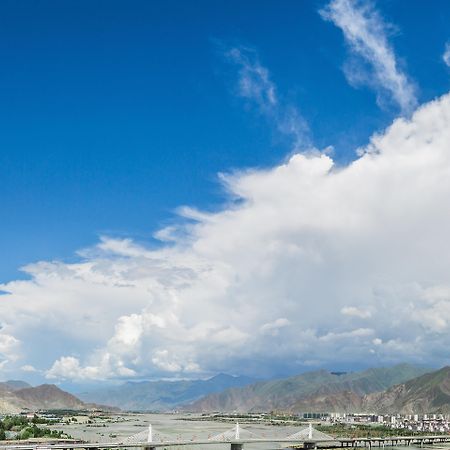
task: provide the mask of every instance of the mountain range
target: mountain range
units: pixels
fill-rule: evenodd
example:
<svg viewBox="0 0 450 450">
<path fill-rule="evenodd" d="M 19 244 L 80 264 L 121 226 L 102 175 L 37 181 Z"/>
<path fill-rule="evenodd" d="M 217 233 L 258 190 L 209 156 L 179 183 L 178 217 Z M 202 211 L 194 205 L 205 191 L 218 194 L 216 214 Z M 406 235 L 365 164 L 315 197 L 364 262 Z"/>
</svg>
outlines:
<svg viewBox="0 0 450 450">
<path fill-rule="evenodd" d="M 383 392 L 374 393 L 363 398 L 361 406 L 365 409 L 376 408 L 378 411 L 386 413 L 394 413 L 400 411 L 406 414 L 437 413 L 450 414 L 450 365 L 436 371 L 430 372 L 401 384 L 395 385 Z"/>
<path fill-rule="evenodd" d="M 103 388 L 77 394 L 79 398 L 85 401 L 105 404 L 126 410 L 141 411 L 165 411 L 177 409 L 181 406 L 185 404 L 191 403 L 211 393 L 219 392 L 232 387 L 241 387 L 255 382 L 255 379 L 243 376 L 236 377 L 224 374 L 219 374 L 211 378 L 204 380 L 154 381 L 128 382 L 118 386 Z"/>
<path fill-rule="evenodd" d="M 368 394 L 385 391 L 393 386 L 400 384 L 429 372 L 427 369 L 406 364 L 402 364 L 391 367 L 385 368 L 375 368 L 357 372 L 338 374 L 322 370 L 304 373 L 296 376 L 282 379 L 258 382 L 243 387 L 227 389 L 221 392 L 208 395 L 197 401 L 184 407 L 185 411 L 200 412 L 225 411 L 241 412 L 264 411 L 271 411 L 276 410 L 294 412 L 359 412 L 362 408 L 371 407 L 369 400 L 365 400 Z"/>
<path fill-rule="evenodd" d="M 53 385 L 46 384 L 34 387 L 22 381 L 0 382 L 0 414 L 19 412 L 23 410 L 52 409 L 87 409 L 102 404 L 119 407 L 123 410 L 148 411 L 171 411 L 175 410 L 197 412 L 260 412 L 277 411 L 297 413 L 308 412 L 363 412 L 379 414 L 396 413 L 412 414 L 431 413 L 450 413 L 450 366 L 435 370 L 403 364 L 391 367 L 371 369 L 349 373 L 335 373 L 322 370 L 309 372 L 287 378 L 258 382 L 246 377 L 237 377 L 221 374 L 206 380 L 156 381 L 128 382 L 118 386 L 98 389 L 75 396 Z"/>
<path fill-rule="evenodd" d="M 409 414 L 441 413 L 450 414 L 450 366 L 441 369 L 418 376 L 403 383 L 396 384 L 385 390 L 362 395 L 350 390 L 331 392 L 326 388 L 297 400 L 291 409 L 293 411 L 361 412 L 381 414 L 394 414 L 398 413 Z"/>
</svg>

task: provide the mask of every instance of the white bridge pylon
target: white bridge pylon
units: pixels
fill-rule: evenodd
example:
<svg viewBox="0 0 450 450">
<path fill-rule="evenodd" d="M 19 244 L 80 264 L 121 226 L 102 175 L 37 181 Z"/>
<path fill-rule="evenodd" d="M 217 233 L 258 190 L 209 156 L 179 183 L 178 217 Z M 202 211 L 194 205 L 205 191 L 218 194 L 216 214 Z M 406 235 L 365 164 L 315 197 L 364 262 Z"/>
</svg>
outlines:
<svg viewBox="0 0 450 450">
<path fill-rule="evenodd" d="M 174 439 L 159 433 L 153 433 L 153 429 L 151 424 L 149 424 L 148 428 L 140 432 L 130 436 L 120 442 L 123 444 L 141 444 L 139 443 L 145 444 L 158 443 L 170 441 L 174 441 Z"/>
<path fill-rule="evenodd" d="M 335 439 L 331 436 L 319 431 L 312 427 L 311 422 L 308 426 L 291 435 L 286 438 L 286 440 L 299 441 L 311 440 L 316 441 L 334 441 Z"/>
<path fill-rule="evenodd" d="M 254 433 L 241 427 L 238 422 L 234 427 L 222 433 L 216 435 L 207 439 L 210 441 L 225 442 L 245 440 L 245 441 L 250 440 L 257 440 L 262 438 Z"/>
</svg>

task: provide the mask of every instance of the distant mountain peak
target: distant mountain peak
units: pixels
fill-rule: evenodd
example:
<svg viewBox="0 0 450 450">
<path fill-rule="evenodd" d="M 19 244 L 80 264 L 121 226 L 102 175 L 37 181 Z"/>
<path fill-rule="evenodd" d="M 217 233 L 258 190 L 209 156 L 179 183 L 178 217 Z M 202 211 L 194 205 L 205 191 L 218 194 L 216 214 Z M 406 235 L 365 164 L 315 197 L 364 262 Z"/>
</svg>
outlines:
<svg viewBox="0 0 450 450">
<path fill-rule="evenodd" d="M 0 405 L 4 409 L 0 409 L 0 413 L 16 413 L 26 409 L 30 410 L 47 409 L 83 409 L 87 406 L 76 397 L 53 384 L 44 384 L 34 387 L 30 386 L 28 383 L 12 380 L 12 381 L 1 383 L 3 388 L 0 392 Z"/>
<path fill-rule="evenodd" d="M 32 387 L 30 384 L 24 381 L 20 380 L 9 380 L 3 383 L 7 384 L 6 385 L 13 389 L 20 389 Z"/>
</svg>

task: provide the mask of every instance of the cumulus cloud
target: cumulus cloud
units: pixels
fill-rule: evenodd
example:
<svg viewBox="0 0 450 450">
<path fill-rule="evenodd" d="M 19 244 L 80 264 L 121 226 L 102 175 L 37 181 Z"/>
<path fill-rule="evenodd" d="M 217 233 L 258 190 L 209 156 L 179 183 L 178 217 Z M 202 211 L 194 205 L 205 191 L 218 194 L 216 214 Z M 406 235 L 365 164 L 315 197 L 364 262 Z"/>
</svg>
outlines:
<svg viewBox="0 0 450 450">
<path fill-rule="evenodd" d="M 357 317 L 362 318 L 368 318 L 372 315 L 370 311 L 362 309 L 352 306 L 346 306 L 341 309 L 341 313 L 344 315 Z"/>
<path fill-rule="evenodd" d="M 449 363 L 447 343 L 450 338 L 450 239 L 450 210 L 447 206 L 450 195 L 450 94 L 421 107 L 410 120 L 398 119 L 384 132 L 373 136 L 362 155 L 346 167 L 336 167 L 330 156 L 295 154 L 285 163 L 270 169 L 241 171 L 222 177 L 230 196 L 242 201 L 229 203 L 216 213 L 182 210 L 196 219 L 170 230 L 171 242 L 154 249 L 127 239 L 103 238 L 95 247 L 81 251 L 78 263 L 41 262 L 25 267 L 29 280 L 18 280 L 0 285 L 3 291 L 0 312 L 4 326 L 0 334 L 0 353 L 12 355 L 22 353 L 24 358 L 8 364 L 23 366 L 32 355 L 41 355 L 40 367 L 47 367 L 47 377 L 54 379 L 92 379 L 170 376 L 186 377 L 223 371 L 261 376 L 313 367 L 345 367 L 356 363 L 367 366 L 402 361 L 441 365 Z"/>
<path fill-rule="evenodd" d="M 87 380 L 103 380 L 116 377 L 131 378 L 137 374 L 134 371 L 124 366 L 122 362 L 118 359 L 116 355 L 112 355 L 107 352 L 97 352 L 95 360 L 95 365 L 81 365 L 79 359 L 72 356 L 65 356 L 61 357 L 54 362 L 50 369 L 46 371 L 45 375 L 47 379 L 68 380 L 76 380 L 80 381 Z"/>
<path fill-rule="evenodd" d="M 399 64 L 393 49 L 388 40 L 388 30 L 391 26 L 385 22 L 369 1 L 359 0 L 332 0 L 320 13 L 323 18 L 332 22 L 341 29 L 352 53 L 359 59 L 352 58 L 346 65 L 344 72 L 349 82 L 355 86 L 366 84 L 374 88 L 378 96 L 378 104 L 383 105 L 389 103 L 390 99 L 397 103 L 403 113 L 410 113 L 417 105 L 414 87 L 404 72 L 400 69 Z"/>
<path fill-rule="evenodd" d="M 236 94 L 246 100 L 257 108 L 258 112 L 266 117 L 271 125 L 274 125 L 277 131 L 282 134 L 289 136 L 292 140 L 294 150 L 308 150 L 311 145 L 309 135 L 309 128 L 306 122 L 296 107 L 288 104 L 284 104 L 280 99 L 275 85 L 270 76 L 269 70 L 260 63 L 257 52 L 251 48 L 242 46 L 231 48 L 225 52 L 226 59 L 237 68 L 237 85 Z"/>
<path fill-rule="evenodd" d="M 448 67 L 450 67 L 450 43 L 448 42 L 447 41 L 445 48 L 445 50 L 442 57 L 443 59 L 443 60 Z"/>
<path fill-rule="evenodd" d="M 40 372 L 35 367 L 29 364 L 25 364 L 27 365 L 23 365 L 20 369 L 24 372 L 33 373 Z"/>
<path fill-rule="evenodd" d="M 0 327 L 0 364 L 4 365 L 10 361 L 14 361 L 19 358 L 20 346 L 20 341 L 12 335 L 5 332 L 2 332 Z"/>
<path fill-rule="evenodd" d="M 278 335 L 280 329 L 286 327 L 290 325 L 290 321 L 288 319 L 284 318 L 279 318 L 275 320 L 275 321 L 263 324 L 260 328 L 261 333 L 268 333 L 274 336 Z"/>
</svg>

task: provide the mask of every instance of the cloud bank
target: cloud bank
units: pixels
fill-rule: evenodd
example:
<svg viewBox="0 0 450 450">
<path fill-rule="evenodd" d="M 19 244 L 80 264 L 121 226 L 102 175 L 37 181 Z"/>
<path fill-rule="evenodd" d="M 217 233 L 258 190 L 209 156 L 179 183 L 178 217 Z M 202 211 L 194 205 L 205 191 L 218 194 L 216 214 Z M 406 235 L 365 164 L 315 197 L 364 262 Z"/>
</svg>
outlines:
<svg viewBox="0 0 450 450">
<path fill-rule="evenodd" d="M 222 371 L 261 376 L 293 372 L 309 367 L 347 367 L 355 363 L 364 366 L 404 361 L 441 365 L 449 362 L 447 343 L 450 338 L 450 118 L 450 94 L 419 108 L 410 120 L 398 119 L 383 133 L 373 136 L 359 158 L 345 167 L 336 167 L 329 156 L 295 154 L 284 164 L 265 170 L 247 170 L 222 177 L 231 199 L 240 198 L 214 214 L 185 210 L 192 220 L 159 234 L 170 241 L 154 249 L 127 239 L 103 238 L 95 247 L 82 251 L 78 262 L 42 261 L 25 268 L 31 279 L 12 281 L 0 286 L 7 294 L 0 298 L 0 347 L 4 371 L 22 367 L 45 370 L 47 378 L 84 380 L 141 376 L 196 376 Z"/>
<path fill-rule="evenodd" d="M 392 100 L 397 103 L 403 113 L 408 114 L 417 106 L 414 87 L 400 68 L 393 49 L 388 40 L 388 30 L 390 25 L 386 24 L 380 15 L 373 7 L 370 2 L 354 0 L 332 0 L 320 13 L 323 18 L 332 22 L 341 29 L 352 53 L 357 57 L 352 59 L 345 65 L 344 70 L 347 79 L 353 86 L 368 85 L 376 90 L 378 103 L 382 106 L 389 104 Z"/>
</svg>

